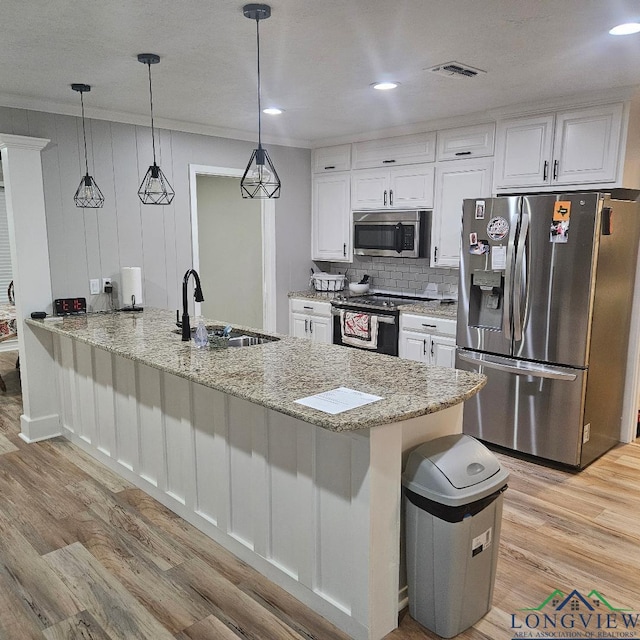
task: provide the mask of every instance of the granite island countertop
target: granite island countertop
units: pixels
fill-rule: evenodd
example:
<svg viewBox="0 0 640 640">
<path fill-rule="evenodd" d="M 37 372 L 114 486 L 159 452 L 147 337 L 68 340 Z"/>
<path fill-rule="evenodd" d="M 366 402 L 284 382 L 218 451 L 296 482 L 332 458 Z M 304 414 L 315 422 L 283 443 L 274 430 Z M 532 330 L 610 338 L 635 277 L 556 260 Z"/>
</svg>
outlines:
<svg viewBox="0 0 640 640">
<path fill-rule="evenodd" d="M 191 381 L 249 401 L 333 431 L 346 431 L 373 427 L 436 412 L 458 404 L 478 392 L 486 382 L 485 376 L 448 368 L 432 366 L 381 354 L 335 345 L 315 344 L 306 339 L 274 334 L 279 340 L 259 345 L 222 349 L 197 349 L 193 342 L 183 342 L 176 331 L 174 311 L 147 308 L 140 313 L 111 313 L 71 316 L 55 321 L 26 319 L 26 323 L 31 327 L 56 333 Z M 345 387 L 380 396 L 383 400 L 336 415 L 332 415 L 295 403 L 297 399 L 337 388 Z M 207 324 L 226 325 L 223 321 L 207 320 Z M 256 332 L 248 327 L 234 327 L 243 330 Z"/>
</svg>

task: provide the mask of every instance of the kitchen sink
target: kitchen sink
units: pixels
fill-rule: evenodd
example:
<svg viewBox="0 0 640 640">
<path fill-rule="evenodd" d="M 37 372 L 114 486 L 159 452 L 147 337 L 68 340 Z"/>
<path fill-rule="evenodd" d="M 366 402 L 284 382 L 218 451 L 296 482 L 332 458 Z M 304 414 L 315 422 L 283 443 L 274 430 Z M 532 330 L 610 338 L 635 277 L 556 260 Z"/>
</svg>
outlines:
<svg viewBox="0 0 640 640">
<path fill-rule="evenodd" d="M 281 340 L 280 338 L 255 332 L 249 332 L 237 330 L 232 330 L 229 336 L 228 342 L 226 346 L 233 347 L 242 347 L 268 343 Z M 220 335 L 225 327 L 221 325 L 205 325 L 210 338 L 216 337 L 220 341 Z M 191 336 L 195 335 L 196 327 L 191 327 Z M 176 329 L 173 333 L 181 334 L 181 329 Z"/>
</svg>

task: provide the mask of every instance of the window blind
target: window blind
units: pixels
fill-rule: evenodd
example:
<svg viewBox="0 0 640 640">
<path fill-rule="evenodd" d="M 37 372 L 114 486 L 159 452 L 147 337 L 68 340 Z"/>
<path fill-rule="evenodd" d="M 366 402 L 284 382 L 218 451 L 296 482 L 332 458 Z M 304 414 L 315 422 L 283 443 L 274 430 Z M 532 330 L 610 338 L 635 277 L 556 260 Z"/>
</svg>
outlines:
<svg viewBox="0 0 640 640">
<path fill-rule="evenodd" d="M 12 271 L 7 216 L 5 200 L 5 192 L 3 187 L 0 187 L 0 304 L 8 303 L 7 290 L 12 278 Z"/>
</svg>

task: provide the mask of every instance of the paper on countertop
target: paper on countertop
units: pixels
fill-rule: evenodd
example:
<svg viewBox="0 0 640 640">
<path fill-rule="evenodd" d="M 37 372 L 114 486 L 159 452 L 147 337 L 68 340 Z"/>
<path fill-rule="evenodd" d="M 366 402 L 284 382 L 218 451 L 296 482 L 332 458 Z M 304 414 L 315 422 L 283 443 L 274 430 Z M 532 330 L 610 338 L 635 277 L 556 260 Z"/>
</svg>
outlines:
<svg viewBox="0 0 640 640">
<path fill-rule="evenodd" d="M 334 415 L 381 400 L 384 398 L 343 387 L 342 387 L 296 400 L 294 402 Z"/>
</svg>

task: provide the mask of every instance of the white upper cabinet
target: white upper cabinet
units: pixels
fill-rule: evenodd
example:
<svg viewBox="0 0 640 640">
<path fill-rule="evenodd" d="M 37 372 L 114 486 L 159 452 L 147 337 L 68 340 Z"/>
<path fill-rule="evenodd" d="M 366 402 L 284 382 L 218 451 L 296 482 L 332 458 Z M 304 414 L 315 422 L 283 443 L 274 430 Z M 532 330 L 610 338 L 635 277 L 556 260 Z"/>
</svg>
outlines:
<svg viewBox="0 0 640 640">
<path fill-rule="evenodd" d="M 623 113 L 623 104 L 616 104 L 603 107 L 558 113 L 556 120 L 554 143 L 554 165 L 552 169 L 552 180 L 559 184 L 573 184 L 603 182 L 616 182 L 617 174 Z"/>
<path fill-rule="evenodd" d="M 619 103 L 597 107 L 576 109 L 530 117 L 506 119 L 498 123 L 496 159 L 496 189 L 505 189 L 605 183 L 614 183 L 620 181 L 620 148 L 623 126 L 624 104 Z"/>
<path fill-rule="evenodd" d="M 349 171 L 322 175 L 314 175 L 312 183 L 312 260 L 348 262 L 352 261 L 350 191 L 351 184 Z"/>
<path fill-rule="evenodd" d="M 386 207 L 388 203 L 389 177 L 389 170 L 385 169 L 372 169 L 370 170 L 361 170 L 353 171 L 351 175 L 352 186 L 351 187 L 351 205 L 353 210 L 366 209 L 378 209 Z"/>
<path fill-rule="evenodd" d="M 435 160 L 436 132 L 423 133 L 355 143 L 352 146 L 352 169 L 360 169 L 431 162 Z"/>
<path fill-rule="evenodd" d="M 434 196 L 434 181 L 435 169 L 434 165 L 421 165 L 417 164 L 404 167 L 398 167 L 390 170 L 389 185 L 389 199 L 391 207 L 402 208 L 432 208 Z"/>
<path fill-rule="evenodd" d="M 351 144 L 346 144 L 334 146 L 314 149 L 312 152 L 312 169 L 313 173 L 322 173 L 338 171 L 348 171 L 351 167 Z"/>
<path fill-rule="evenodd" d="M 351 205 L 353 210 L 372 209 L 409 209 L 432 208 L 434 196 L 434 176 L 435 170 L 433 164 L 417 164 L 383 169 L 364 169 L 352 171 L 352 182 Z"/>
<path fill-rule="evenodd" d="M 554 115 L 544 115 L 534 117 L 513 119 L 499 123 L 498 128 L 498 139 L 496 161 L 496 185 L 501 187 L 530 186 L 548 183 L 552 148 Z"/>
<path fill-rule="evenodd" d="M 464 159 L 492 156 L 494 152 L 495 124 L 491 123 L 445 130 L 437 132 L 437 161 Z"/>
<path fill-rule="evenodd" d="M 463 199 L 469 198 L 491 197 L 493 159 L 489 158 L 480 158 L 475 160 L 437 163 L 436 172 L 435 206 L 433 212 L 431 262 L 431 267 L 459 267 Z"/>
</svg>

